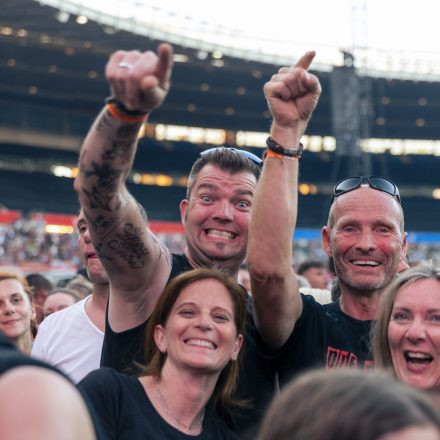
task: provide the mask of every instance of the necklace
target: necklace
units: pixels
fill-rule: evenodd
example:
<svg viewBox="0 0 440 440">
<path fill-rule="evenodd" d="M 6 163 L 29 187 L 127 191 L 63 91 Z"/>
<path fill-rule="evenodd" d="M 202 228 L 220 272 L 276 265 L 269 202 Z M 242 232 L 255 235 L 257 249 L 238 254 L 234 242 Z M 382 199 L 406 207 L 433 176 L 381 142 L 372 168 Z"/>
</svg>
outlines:
<svg viewBox="0 0 440 440">
<path fill-rule="evenodd" d="M 197 418 L 189 425 L 187 425 L 178 420 L 176 416 L 172 412 L 169 407 L 160 389 L 158 381 L 156 383 L 156 387 L 157 393 L 164 409 L 168 416 L 172 418 L 175 423 L 180 426 L 189 431 L 196 429 L 201 429 L 204 420 L 205 408 L 201 413 L 201 415 Z M 193 426 L 197 421 L 198 426 Z"/>
</svg>

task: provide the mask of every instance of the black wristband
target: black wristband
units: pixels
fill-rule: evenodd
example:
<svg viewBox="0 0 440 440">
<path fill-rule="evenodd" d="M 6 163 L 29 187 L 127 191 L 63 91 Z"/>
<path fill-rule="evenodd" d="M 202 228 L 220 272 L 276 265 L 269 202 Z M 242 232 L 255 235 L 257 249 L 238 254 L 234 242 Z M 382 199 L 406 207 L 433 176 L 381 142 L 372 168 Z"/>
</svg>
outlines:
<svg viewBox="0 0 440 440">
<path fill-rule="evenodd" d="M 119 112 L 128 116 L 133 116 L 133 117 L 146 115 L 146 112 L 138 110 L 130 110 L 126 108 L 124 104 L 119 101 L 114 97 L 110 97 L 105 100 L 106 104 L 111 103 L 113 103 Z"/>
<path fill-rule="evenodd" d="M 266 140 L 267 147 L 272 151 L 278 154 L 285 156 L 291 157 L 300 158 L 302 154 L 304 148 L 302 143 L 299 143 L 299 147 L 295 149 L 291 149 L 283 147 L 270 137 L 269 136 Z"/>
</svg>

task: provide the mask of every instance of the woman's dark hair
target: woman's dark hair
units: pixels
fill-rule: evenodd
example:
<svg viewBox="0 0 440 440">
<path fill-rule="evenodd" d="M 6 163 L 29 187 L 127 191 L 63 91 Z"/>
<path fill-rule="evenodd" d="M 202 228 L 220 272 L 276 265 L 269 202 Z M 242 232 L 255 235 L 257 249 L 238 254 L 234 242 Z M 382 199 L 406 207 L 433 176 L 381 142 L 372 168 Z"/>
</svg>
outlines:
<svg viewBox="0 0 440 440">
<path fill-rule="evenodd" d="M 280 396 L 274 401 L 265 417 L 257 440 L 309 440 L 313 439 L 338 440 L 376 440 L 384 435 L 414 426 L 424 427 L 431 426 L 440 433 L 440 416 L 430 399 L 421 392 L 397 382 L 383 373 L 371 372 L 354 369 L 342 369 L 330 371 L 321 369 L 300 376 L 284 389 Z"/>
<path fill-rule="evenodd" d="M 171 280 L 164 290 L 148 322 L 145 339 L 146 343 L 145 348 L 145 358 L 149 361 L 147 365 L 142 368 L 140 375 L 151 375 L 160 378 L 162 369 L 166 359 L 166 353 L 162 353 L 157 347 L 154 338 L 155 329 L 159 324 L 165 327 L 171 311 L 179 296 L 182 290 L 196 281 L 209 279 L 216 280 L 224 286 L 228 291 L 232 301 L 234 309 L 234 319 L 237 335 L 244 335 L 246 319 L 246 308 L 247 296 L 243 289 L 234 281 L 221 272 L 215 270 L 198 268 L 181 274 Z M 241 403 L 233 398 L 234 389 L 235 390 L 239 367 L 241 363 L 243 346 L 236 361 L 230 361 L 221 373 L 215 389 L 213 397 L 216 405 L 236 405 Z"/>
</svg>

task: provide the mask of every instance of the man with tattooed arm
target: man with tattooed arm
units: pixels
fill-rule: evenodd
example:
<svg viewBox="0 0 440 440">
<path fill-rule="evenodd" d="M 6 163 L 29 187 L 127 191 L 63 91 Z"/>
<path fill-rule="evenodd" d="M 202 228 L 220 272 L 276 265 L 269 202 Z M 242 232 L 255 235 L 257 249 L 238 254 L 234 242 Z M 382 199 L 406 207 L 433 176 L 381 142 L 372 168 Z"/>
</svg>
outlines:
<svg viewBox="0 0 440 440">
<path fill-rule="evenodd" d="M 106 67 L 106 77 L 110 85 L 112 96 L 97 118 L 83 144 L 79 164 L 79 173 L 74 184 L 87 220 L 94 246 L 108 274 L 110 282 L 110 293 L 101 365 L 132 372 L 135 360 L 145 364 L 143 338 L 145 326 L 167 282 L 180 272 L 199 267 L 218 268 L 235 279 L 245 257 L 252 200 L 260 170 L 261 159 L 245 151 L 222 147 L 204 151 L 192 167 L 189 178 L 186 198 L 180 204 L 181 219 L 184 226 L 187 245 L 183 255 L 172 254 L 154 235 L 148 227 L 146 213 L 126 188 L 125 181 L 131 169 L 136 150 L 138 133 L 152 111 L 162 104 L 169 90 L 172 67 L 172 48 L 166 44 L 161 44 L 157 52 L 119 51 L 112 55 Z M 250 401 L 250 407 L 232 418 L 225 416 L 230 426 L 239 433 L 256 424 L 263 409 L 272 396 L 274 380 L 272 373 L 256 349 L 254 336 L 255 328 L 249 302 L 243 369 L 239 377 L 238 397 Z"/>
</svg>

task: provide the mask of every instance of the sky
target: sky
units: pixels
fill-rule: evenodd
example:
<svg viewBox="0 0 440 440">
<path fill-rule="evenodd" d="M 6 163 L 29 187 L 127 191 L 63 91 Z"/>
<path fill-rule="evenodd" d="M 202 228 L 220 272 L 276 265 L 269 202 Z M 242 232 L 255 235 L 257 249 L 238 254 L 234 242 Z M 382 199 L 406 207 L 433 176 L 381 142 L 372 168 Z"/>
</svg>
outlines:
<svg viewBox="0 0 440 440">
<path fill-rule="evenodd" d="M 272 0 L 224 0 L 220 1 L 191 0 L 66 0 L 66 3 L 78 3 L 93 9 L 145 22 L 137 27 L 142 32 L 150 32 L 152 22 L 160 29 L 186 36 L 187 40 L 200 39 L 208 43 L 234 47 L 248 57 L 253 52 L 271 53 L 287 59 L 296 59 L 306 50 L 314 49 L 318 52 L 314 62 L 326 64 L 342 64 L 341 49 L 350 51 L 360 47 L 369 47 L 368 55 L 358 52 L 357 61 L 361 66 L 389 70 L 399 70 L 440 74 L 440 52 L 437 45 L 440 40 L 440 27 L 437 22 L 440 15 L 440 0 L 420 0 L 416 2 L 401 0 Z M 56 0 L 43 0 L 52 4 Z M 158 25 L 161 20 L 164 24 Z"/>
</svg>

